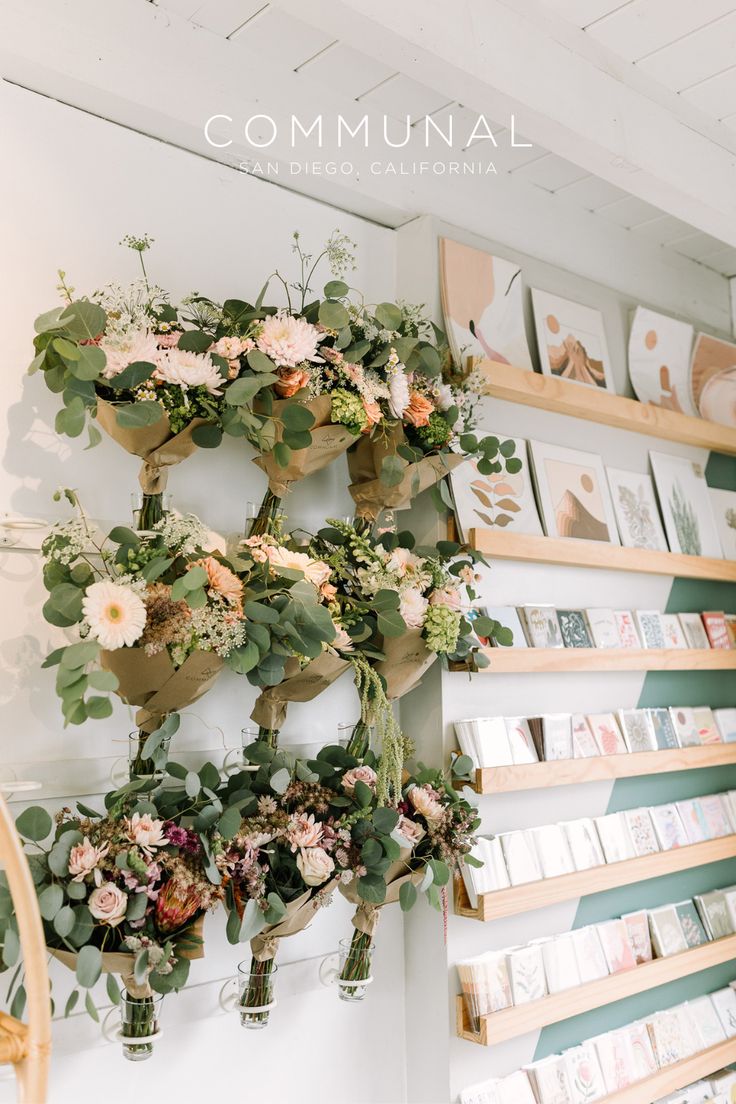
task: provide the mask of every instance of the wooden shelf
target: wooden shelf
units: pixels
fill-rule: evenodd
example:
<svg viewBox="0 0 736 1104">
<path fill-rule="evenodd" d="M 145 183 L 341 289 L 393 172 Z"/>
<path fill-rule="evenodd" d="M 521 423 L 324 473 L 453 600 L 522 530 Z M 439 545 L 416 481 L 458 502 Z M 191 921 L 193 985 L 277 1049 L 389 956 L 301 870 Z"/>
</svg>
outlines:
<svg viewBox="0 0 736 1104">
<path fill-rule="evenodd" d="M 732 743 L 584 758 L 559 760 L 525 765 L 508 765 L 477 769 L 474 788 L 477 793 L 485 795 L 576 784 L 593 781 L 684 771 L 736 764 L 736 743 Z"/>
<path fill-rule="evenodd" d="M 488 554 L 493 558 L 527 562 L 644 573 L 678 577 L 731 582 L 736 582 L 736 561 L 624 547 L 597 541 L 555 538 L 473 527 L 467 535 L 472 549 Z"/>
<path fill-rule="evenodd" d="M 728 670 L 736 669 L 736 649 L 629 649 L 625 648 L 597 649 L 569 648 L 551 649 L 498 647 L 480 649 L 490 661 L 490 666 L 480 669 L 479 674 L 521 673 L 653 671 Z"/>
<path fill-rule="evenodd" d="M 474 1032 L 463 996 L 457 997 L 457 1032 L 460 1037 L 484 1046 L 493 1046 L 525 1034 L 590 1011 L 732 960 L 736 955 L 736 935 L 732 935 L 679 954 L 655 960 L 627 971 L 618 973 L 536 1000 L 480 1017 L 478 1032 Z"/>
<path fill-rule="evenodd" d="M 461 878 L 455 878 L 455 914 L 486 922 L 504 917 L 543 908 L 556 903 L 590 895 L 730 858 L 736 857 L 736 834 L 725 837 L 607 865 L 479 895 L 477 909 L 471 906 Z"/>
<path fill-rule="evenodd" d="M 482 393 L 499 399 L 530 406 L 659 438 L 736 456 L 736 430 L 701 418 L 688 416 L 598 389 L 489 360 L 473 358 L 470 367 L 484 376 Z"/>
<path fill-rule="evenodd" d="M 625 1089 L 601 1099 L 597 1104 L 648 1104 L 709 1076 L 736 1061 L 736 1039 L 731 1038 L 680 1062 L 665 1067 L 652 1076 Z"/>
</svg>

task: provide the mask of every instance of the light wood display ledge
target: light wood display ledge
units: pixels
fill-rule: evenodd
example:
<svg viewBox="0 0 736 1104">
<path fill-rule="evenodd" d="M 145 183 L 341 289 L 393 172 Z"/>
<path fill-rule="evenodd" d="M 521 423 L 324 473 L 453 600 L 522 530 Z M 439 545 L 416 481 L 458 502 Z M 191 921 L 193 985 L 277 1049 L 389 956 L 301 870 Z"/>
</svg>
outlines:
<svg viewBox="0 0 736 1104">
<path fill-rule="evenodd" d="M 658 987 L 736 958 L 736 934 L 703 945 L 680 954 L 654 960 L 627 971 L 621 972 L 530 1002 L 481 1016 L 478 1032 L 473 1031 L 464 998 L 457 997 L 457 1032 L 460 1037 L 483 1046 L 491 1046 Z"/>
<path fill-rule="evenodd" d="M 609 649 L 565 648 L 553 649 L 498 647 L 485 647 L 480 650 L 488 658 L 490 666 L 479 669 L 479 675 L 499 673 L 534 673 L 649 671 L 734 670 L 736 666 L 736 649 L 660 649 L 656 648 L 644 649 L 613 648 Z"/>
<path fill-rule="evenodd" d="M 736 834 L 721 838 L 555 877 L 478 895 L 478 908 L 471 907 L 461 876 L 456 877 L 454 885 L 454 902 L 456 914 L 485 922 L 542 908 L 563 901 L 588 896 L 616 888 L 730 858 L 736 857 Z"/>
</svg>

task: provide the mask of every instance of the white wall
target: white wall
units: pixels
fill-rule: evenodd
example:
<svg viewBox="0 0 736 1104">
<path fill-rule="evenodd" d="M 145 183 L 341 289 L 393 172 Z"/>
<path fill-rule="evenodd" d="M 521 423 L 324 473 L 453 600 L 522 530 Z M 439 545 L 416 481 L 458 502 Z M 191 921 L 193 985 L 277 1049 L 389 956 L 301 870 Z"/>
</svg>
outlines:
<svg viewBox="0 0 736 1104">
<path fill-rule="evenodd" d="M 125 233 L 149 233 L 157 240 L 148 258 L 150 276 L 177 297 L 195 289 L 215 297 L 254 297 L 275 265 L 294 278 L 290 233 L 299 228 L 304 245 L 316 251 L 336 226 L 358 243 L 359 268 L 352 280 L 377 302 L 394 293 L 394 236 L 391 232 L 33 94 L 2 83 L 0 109 L 6 121 L 1 207 L 5 215 L 0 301 L 3 305 L 2 473 L 0 512 L 61 517 L 50 496 L 59 485 L 78 487 L 90 516 L 130 523 L 129 494 L 137 488 L 138 461 L 106 438 L 93 452 L 83 453 L 84 441 L 56 437 L 53 427 L 57 403 L 39 376 L 27 377 L 35 315 L 56 305 L 56 269 L 62 267 L 80 294 L 107 282 L 135 279 L 137 257 L 117 244 Z M 290 970 L 283 972 L 283 999 L 267 1032 L 247 1034 L 219 1011 L 216 992 L 248 950 L 229 947 L 216 919 L 207 920 L 207 959 L 192 966 L 192 992 L 168 998 L 160 1054 L 140 1068 L 123 1061 L 117 1046 L 99 1044 L 99 1032 L 78 1015 L 58 1029 L 51 1079 L 51 1101 L 99 1101 L 117 1102 L 212 1095 L 292 1102 L 296 1084 L 303 1102 L 323 1100 L 326 1077 L 356 1102 L 403 1100 L 403 960 L 399 912 L 384 917 L 377 954 L 376 980 L 365 1006 L 347 1007 L 319 983 L 312 963 L 303 997 L 287 997 Z M 3 735 L 2 772 L 43 779 L 50 809 L 109 788 L 109 773 L 133 726 L 128 710 L 118 703 L 111 719 L 64 730 L 52 673 L 39 670 L 40 660 L 64 635 L 43 622 L 39 555 L 13 550 L 0 552 L 0 604 L 4 617 L 0 711 Z M 200 452 L 172 471 L 169 484 L 177 508 L 196 512 L 221 533 L 242 529 L 246 501 L 261 499 L 265 483 L 245 446 L 227 439 L 218 451 Z M 174 749 L 189 748 L 196 763 L 238 744 L 255 696 L 245 681 L 227 673 L 186 718 Z M 320 698 L 319 707 L 293 706 L 285 728 L 285 741 L 325 743 L 334 738 L 338 721 L 355 719 L 356 700 L 348 677 Z M 312 528 L 327 515 L 351 513 L 344 459 L 293 491 L 289 521 Z M 279 963 L 328 954 L 349 931 L 350 908 L 340 898 L 303 937 L 281 944 Z M 63 1008 L 70 975 L 57 967 L 52 970 L 57 1007 Z M 15 1099 L 10 1082 L 0 1087 L 0 1100 Z"/>
</svg>

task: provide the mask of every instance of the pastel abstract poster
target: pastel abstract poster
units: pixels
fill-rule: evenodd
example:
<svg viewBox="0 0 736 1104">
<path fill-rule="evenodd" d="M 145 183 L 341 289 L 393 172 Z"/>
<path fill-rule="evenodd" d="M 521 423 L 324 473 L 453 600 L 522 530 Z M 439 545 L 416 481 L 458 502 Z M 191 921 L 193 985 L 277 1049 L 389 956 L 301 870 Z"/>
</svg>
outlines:
<svg viewBox="0 0 736 1104">
<path fill-rule="evenodd" d="M 618 544 L 619 540 L 615 516 L 602 462 L 598 455 L 532 441 L 529 445 L 545 530 L 548 536 L 604 541 Z"/>
<path fill-rule="evenodd" d="M 542 372 L 578 383 L 614 391 L 612 373 L 602 313 L 595 309 L 538 289 L 532 289 L 532 299 Z"/>
<path fill-rule="evenodd" d="M 690 382 L 693 399 L 701 416 L 709 420 L 736 428 L 736 345 L 699 332 L 696 338 L 690 370 Z"/>
<path fill-rule="evenodd" d="M 630 381 L 637 398 L 641 401 L 697 417 L 697 410 L 691 399 L 689 382 L 690 360 L 694 331 L 691 325 L 640 306 L 634 312 L 629 339 L 628 353 Z"/>
<path fill-rule="evenodd" d="M 441 238 L 439 243 L 441 299 L 447 335 L 454 360 L 461 365 L 468 356 L 481 357 L 531 370 L 532 364 L 524 324 L 521 269 L 517 264 L 447 238 Z"/>
</svg>

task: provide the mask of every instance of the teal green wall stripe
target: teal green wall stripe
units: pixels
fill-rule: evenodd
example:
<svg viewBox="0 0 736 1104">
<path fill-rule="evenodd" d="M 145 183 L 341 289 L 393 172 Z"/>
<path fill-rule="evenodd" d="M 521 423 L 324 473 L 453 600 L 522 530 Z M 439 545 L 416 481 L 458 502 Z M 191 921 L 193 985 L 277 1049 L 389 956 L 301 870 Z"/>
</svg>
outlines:
<svg viewBox="0 0 736 1104">
<path fill-rule="evenodd" d="M 591 1037 L 680 1002 L 724 986 L 736 979 L 736 962 L 731 962 L 549 1027 L 541 1032 L 535 1054 L 535 1061 L 561 1051 Z M 728 860 L 580 899 L 573 929 L 646 907 L 651 908 L 736 882 L 736 860 Z M 736 765 L 727 767 L 618 780 L 613 787 L 606 812 L 685 799 L 703 794 L 736 788 Z M 691 672 L 651 672 L 646 675 L 637 706 L 687 705 L 736 706 L 736 678 L 732 672 Z M 666 612 L 700 611 L 710 609 L 736 612 L 736 588 L 732 584 L 680 579 L 673 580 Z M 708 485 L 736 491 L 736 460 L 712 453 L 706 469 Z"/>
</svg>

